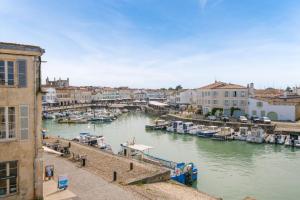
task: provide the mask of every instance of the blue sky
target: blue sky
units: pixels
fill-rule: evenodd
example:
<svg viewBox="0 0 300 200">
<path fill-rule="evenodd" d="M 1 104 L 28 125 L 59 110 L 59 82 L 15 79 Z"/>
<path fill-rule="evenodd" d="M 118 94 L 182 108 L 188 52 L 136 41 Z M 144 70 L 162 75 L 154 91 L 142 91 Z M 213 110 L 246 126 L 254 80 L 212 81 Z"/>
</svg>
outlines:
<svg viewBox="0 0 300 200">
<path fill-rule="evenodd" d="M 69 77 L 72 85 L 117 86 L 144 87 L 154 88 L 169 87 L 180 84 L 187 88 L 196 88 L 216 80 L 241 84 L 245 85 L 250 82 L 254 82 L 257 88 L 274 87 L 284 88 L 288 85 L 293 86 L 300 84 L 300 1 L 296 0 L 165 0 L 72 0 L 45 0 L 41 1 L 25 0 L 0 0 L 0 41 L 23 43 L 38 45 L 47 50 L 43 58 L 47 63 L 43 64 L 43 79 L 57 77 L 65 78 Z"/>
</svg>

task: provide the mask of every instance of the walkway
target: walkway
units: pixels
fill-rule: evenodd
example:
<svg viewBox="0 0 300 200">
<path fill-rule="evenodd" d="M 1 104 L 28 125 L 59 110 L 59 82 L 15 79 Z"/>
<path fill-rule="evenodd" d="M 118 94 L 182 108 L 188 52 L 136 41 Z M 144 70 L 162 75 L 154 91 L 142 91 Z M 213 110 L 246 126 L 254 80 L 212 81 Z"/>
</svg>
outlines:
<svg viewBox="0 0 300 200">
<path fill-rule="evenodd" d="M 100 177 L 93 174 L 83 169 L 77 167 L 71 162 L 51 154 L 43 153 L 45 165 L 53 164 L 55 167 L 55 179 L 59 175 L 67 175 L 70 181 L 70 185 L 68 189 L 77 196 L 69 198 L 69 192 L 66 198 L 60 198 L 63 199 L 71 199 L 78 200 L 83 199 L 94 200 L 117 200 L 121 199 L 123 200 L 127 200 L 142 199 L 137 197 L 132 193 L 123 189 L 112 183 L 106 181 Z M 46 197 L 45 199 L 51 199 L 50 196 L 48 198 Z M 45 191 L 44 193 L 49 193 L 49 191 Z"/>
</svg>

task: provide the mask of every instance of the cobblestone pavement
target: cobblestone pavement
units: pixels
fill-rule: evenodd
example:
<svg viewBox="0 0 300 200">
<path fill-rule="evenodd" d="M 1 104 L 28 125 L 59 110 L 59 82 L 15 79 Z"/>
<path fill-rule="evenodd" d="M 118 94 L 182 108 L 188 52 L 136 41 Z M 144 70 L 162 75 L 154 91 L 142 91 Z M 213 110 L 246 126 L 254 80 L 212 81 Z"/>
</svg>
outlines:
<svg viewBox="0 0 300 200">
<path fill-rule="evenodd" d="M 90 172 L 78 167 L 69 161 L 60 158 L 55 155 L 44 153 L 44 164 L 46 165 L 53 164 L 55 167 L 55 179 L 57 179 L 58 175 L 67 175 L 69 179 L 70 183 L 69 190 L 77 196 L 70 199 L 76 200 L 109 200 L 130 200 L 141 199 L 130 192 L 123 189 L 112 183 L 106 181 L 100 177 L 95 175 Z"/>
</svg>

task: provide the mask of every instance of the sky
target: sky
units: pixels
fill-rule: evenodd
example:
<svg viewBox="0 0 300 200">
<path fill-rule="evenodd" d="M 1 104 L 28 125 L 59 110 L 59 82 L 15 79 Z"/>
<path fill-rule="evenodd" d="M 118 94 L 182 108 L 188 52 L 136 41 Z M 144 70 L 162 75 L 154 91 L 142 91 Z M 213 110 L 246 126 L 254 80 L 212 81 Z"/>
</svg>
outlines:
<svg viewBox="0 0 300 200">
<path fill-rule="evenodd" d="M 46 52 L 42 59 L 47 62 L 42 64 L 42 78 L 70 78 L 71 85 L 111 86 L 113 87 L 124 86 L 139 88 L 169 88 L 180 84 L 185 88 L 197 88 L 215 81 L 215 80 L 245 85 L 253 81 L 256 88 L 274 87 L 279 88 L 292 87 L 300 84 L 300 0 L 294 0 L 121 0 L 0 0 L 0 41 L 37 45 L 44 48 Z"/>
</svg>

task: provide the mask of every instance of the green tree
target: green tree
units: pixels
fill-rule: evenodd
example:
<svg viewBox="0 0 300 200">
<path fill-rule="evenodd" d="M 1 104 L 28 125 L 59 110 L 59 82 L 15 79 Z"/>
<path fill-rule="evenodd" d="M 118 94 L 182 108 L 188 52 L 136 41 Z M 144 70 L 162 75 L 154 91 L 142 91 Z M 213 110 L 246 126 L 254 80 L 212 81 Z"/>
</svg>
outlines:
<svg viewBox="0 0 300 200">
<path fill-rule="evenodd" d="M 175 90 L 179 91 L 177 90 L 182 90 L 184 88 L 180 85 L 177 85 L 175 89 Z"/>
</svg>

